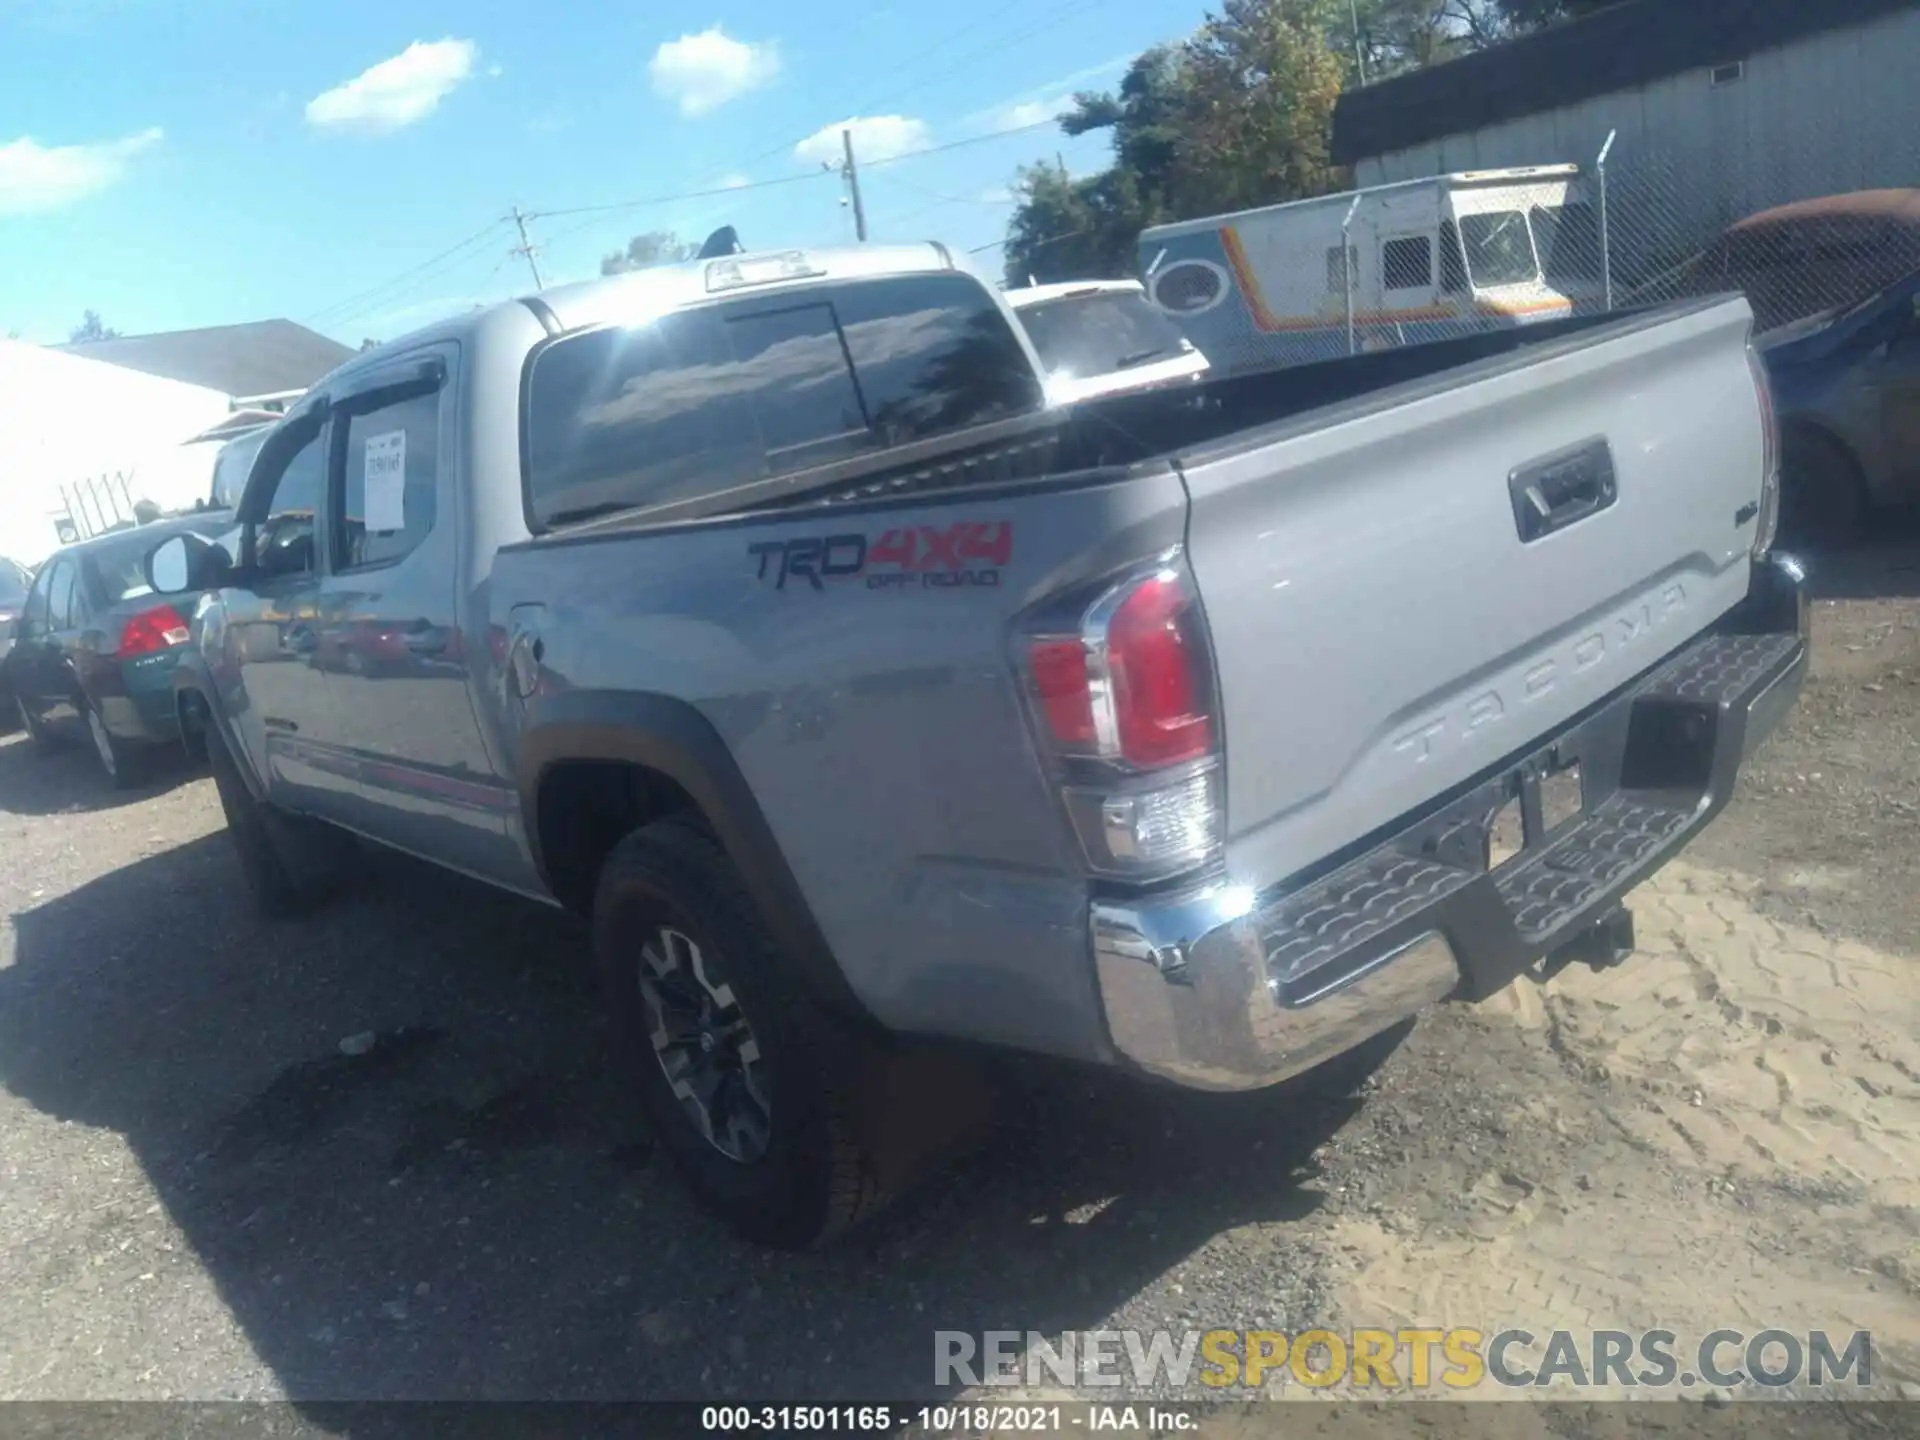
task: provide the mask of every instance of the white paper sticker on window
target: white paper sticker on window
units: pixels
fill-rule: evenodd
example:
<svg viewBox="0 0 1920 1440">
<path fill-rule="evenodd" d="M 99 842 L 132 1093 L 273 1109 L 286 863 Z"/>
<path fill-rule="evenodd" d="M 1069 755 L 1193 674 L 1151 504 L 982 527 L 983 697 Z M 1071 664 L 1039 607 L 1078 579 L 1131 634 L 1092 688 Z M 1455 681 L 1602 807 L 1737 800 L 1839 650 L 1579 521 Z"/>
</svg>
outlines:
<svg viewBox="0 0 1920 1440">
<path fill-rule="evenodd" d="M 366 437 L 364 456 L 364 521 L 367 534 L 381 534 L 397 532 L 405 529 L 405 510 L 404 505 L 406 432 L 402 430 Z"/>
</svg>

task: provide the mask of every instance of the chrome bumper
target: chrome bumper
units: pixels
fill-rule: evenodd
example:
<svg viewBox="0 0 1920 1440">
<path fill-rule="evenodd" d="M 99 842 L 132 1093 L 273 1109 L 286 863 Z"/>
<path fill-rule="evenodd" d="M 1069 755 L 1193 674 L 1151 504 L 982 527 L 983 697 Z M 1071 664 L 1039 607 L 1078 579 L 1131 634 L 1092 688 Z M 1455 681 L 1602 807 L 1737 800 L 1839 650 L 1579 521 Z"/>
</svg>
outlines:
<svg viewBox="0 0 1920 1440">
<path fill-rule="evenodd" d="M 1124 1063 L 1193 1088 L 1227 1090 L 1269 1085 L 1338 1055 L 1443 998 L 1481 1000 L 1591 927 L 1627 892 L 1680 850 L 1729 800 L 1739 765 L 1792 707 L 1806 669 L 1808 610 L 1799 566 L 1783 555 L 1758 568 L 1748 602 L 1646 675 L 1492 774 L 1481 777 L 1331 869 L 1262 892 L 1217 881 L 1171 897 L 1094 903 L 1090 920 L 1096 969 L 1112 1043 Z M 1544 828 L 1539 798 L 1543 779 L 1578 764 L 1582 789 L 1581 813 L 1552 830 Z M 1489 832 L 1497 814 L 1517 801 L 1527 818 L 1526 848 L 1498 869 L 1489 869 Z"/>
</svg>

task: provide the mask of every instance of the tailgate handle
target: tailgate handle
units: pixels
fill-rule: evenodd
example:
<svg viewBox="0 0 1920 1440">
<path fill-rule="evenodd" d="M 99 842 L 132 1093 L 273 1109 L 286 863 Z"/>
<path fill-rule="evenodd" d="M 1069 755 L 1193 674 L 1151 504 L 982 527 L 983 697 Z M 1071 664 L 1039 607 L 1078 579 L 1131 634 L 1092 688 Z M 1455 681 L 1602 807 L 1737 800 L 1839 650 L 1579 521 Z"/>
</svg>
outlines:
<svg viewBox="0 0 1920 1440">
<path fill-rule="evenodd" d="M 1617 481 L 1609 445 L 1603 437 L 1531 462 L 1513 471 L 1509 479 L 1510 496 L 1520 540 L 1527 544 L 1572 525 L 1612 506 L 1617 498 Z"/>
</svg>

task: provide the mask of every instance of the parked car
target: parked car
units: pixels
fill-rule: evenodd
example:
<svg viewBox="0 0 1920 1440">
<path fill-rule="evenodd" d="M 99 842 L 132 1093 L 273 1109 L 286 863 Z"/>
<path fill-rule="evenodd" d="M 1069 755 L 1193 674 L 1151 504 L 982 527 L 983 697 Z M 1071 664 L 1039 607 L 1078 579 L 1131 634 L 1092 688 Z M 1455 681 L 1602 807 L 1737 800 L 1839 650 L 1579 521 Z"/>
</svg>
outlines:
<svg viewBox="0 0 1920 1440">
<path fill-rule="evenodd" d="M 1123 391 L 1188 385 L 1208 371 L 1208 360 L 1185 336 L 1177 323 L 1149 302 L 1139 281 L 1105 280 L 1031 286 L 1007 291 L 1007 299 L 1030 338 L 1047 375 L 1048 390 L 1056 401 L 1069 402 Z"/>
<path fill-rule="evenodd" d="M 32 580 L 31 573 L 11 560 L 0 556 L 0 730 L 9 731 L 17 727 L 17 710 L 14 704 L 9 682 L 6 659 L 12 648 L 14 623 L 24 605 Z"/>
<path fill-rule="evenodd" d="M 1743 758 L 1792 705 L 1807 661 L 1799 568 L 1771 552 L 1775 447 L 1746 302 L 1735 297 L 1626 316 L 1580 317 L 1201 384 L 1192 406 L 1141 393 L 1048 405 L 1037 354 L 1003 296 L 942 246 L 726 255 L 548 291 L 440 323 L 349 361 L 289 411 L 254 463 L 232 546 L 182 533 L 149 557 L 155 590 L 209 593 L 177 677 L 183 715 L 205 719 L 209 761 L 249 887 L 272 912 L 303 909 L 341 882 L 354 833 L 591 918 L 594 952 L 652 1130 L 709 1208 L 758 1241 L 810 1245 L 856 1221 L 912 1171 L 915 1124 L 890 1068 L 905 1035 L 1060 1056 L 1209 1091 L 1260 1087 L 1344 1055 L 1374 1058 L 1427 1002 L 1486 998 L 1529 968 L 1620 961 L 1632 946 L 1622 895 L 1688 842 L 1727 801 Z M 390 669 L 351 674 L 315 666 L 329 629 L 359 624 L 421 637 Z M 285 513 L 301 515 L 305 544 L 261 542 Z M 255 654 L 232 643 L 243 629 L 278 638 Z M 1490 838 L 1517 815 L 1517 854 Z"/>
<path fill-rule="evenodd" d="M 1818 547 L 1840 545 L 1859 537 L 1874 517 L 1920 506 L 1920 267 L 1897 283 L 1850 307 L 1814 315 L 1756 338 L 1771 379 L 1782 437 L 1783 529 L 1795 543 Z"/>
<path fill-rule="evenodd" d="M 1760 212 L 1730 226 L 1708 246 L 1672 272 L 1642 286 L 1627 298 L 1631 301 L 1652 301 L 1738 291 L 1745 294 L 1754 310 L 1756 329 L 1761 332 L 1867 298 L 1920 267 L 1920 189 L 1892 189 L 1856 192 L 1801 201 Z"/>
<path fill-rule="evenodd" d="M 153 594 L 145 575 L 145 560 L 156 544 L 173 535 L 218 536 L 232 524 L 224 513 L 155 522 L 98 537 L 58 551 L 41 566 L 15 623 L 13 643 L 3 668 L 20 721 L 34 743 L 48 745 L 86 738 L 109 781 L 120 787 L 139 782 L 153 748 L 181 741 L 172 671 L 187 641 L 195 596 L 180 594 L 163 598 Z"/>
</svg>

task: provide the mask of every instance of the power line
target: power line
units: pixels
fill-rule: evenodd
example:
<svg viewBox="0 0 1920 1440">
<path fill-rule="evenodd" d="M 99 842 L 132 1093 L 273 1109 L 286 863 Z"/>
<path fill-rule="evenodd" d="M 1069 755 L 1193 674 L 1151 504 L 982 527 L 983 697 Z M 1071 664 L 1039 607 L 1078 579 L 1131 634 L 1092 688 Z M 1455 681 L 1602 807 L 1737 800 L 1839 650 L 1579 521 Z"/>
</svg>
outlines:
<svg viewBox="0 0 1920 1440">
<path fill-rule="evenodd" d="M 304 322 L 309 324 L 334 323 L 365 312 L 360 303 L 380 296 L 425 271 L 431 270 L 467 250 L 508 222 L 502 217 L 491 221 L 469 237 L 428 260 L 418 264 L 365 291 L 311 313 Z"/>
<path fill-rule="evenodd" d="M 1058 123 L 1056 117 L 1043 120 L 907 152 L 876 160 L 864 162 L 868 170 L 922 157 L 989 142 L 1012 136 L 1053 127 Z"/>
<path fill-rule="evenodd" d="M 759 181 L 602 204 L 529 212 L 525 218 L 533 221 L 589 214 L 602 214 L 796 183 L 820 178 L 814 171 L 791 176 Z"/>
</svg>

